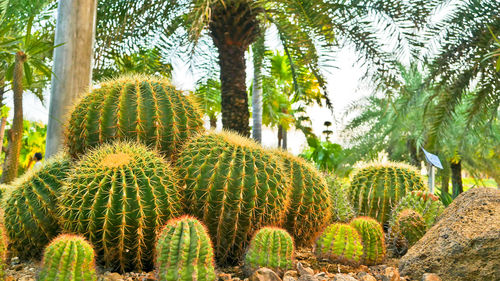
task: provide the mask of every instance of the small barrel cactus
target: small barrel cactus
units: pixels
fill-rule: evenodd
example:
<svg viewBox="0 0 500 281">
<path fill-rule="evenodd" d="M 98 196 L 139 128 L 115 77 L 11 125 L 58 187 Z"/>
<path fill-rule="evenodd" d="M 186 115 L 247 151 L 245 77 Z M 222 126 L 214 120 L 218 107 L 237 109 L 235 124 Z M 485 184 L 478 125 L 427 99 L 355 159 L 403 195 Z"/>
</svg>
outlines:
<svg viewBox="0 0 500 281">
<path fill-rule="evenodd" d="M 233 263 L 242 257 L 244 251 L 254 232 L 265 225 L 282 225 L 288 207 L 290 186 L 281 164 L 278 159 L 251 140 L 232 133 L 225 132 L 221 133 L 210 132 L 193 138 L 179 155 L 177 165 L 185 185 L 183 198 L 189 213 L 193 214 L 201 220 L 207 227 L 212 239 L 217 260 L 221 263 Z"/>
<path fill-rule="evenodd" d="M 363 250 L 362 263 L 368 265 L 374 265 L 382 263 L 385 258 L 386 254 L 386 248 L 383 229 L 379 222 L 373 218 L 367 217 L 359 217 L 352 220 L 350 224 L 353 227 L 357 230 L 361 237 L 362 242 L 363 246 Z"/>
<path fill-rule="evenodd" d="M 405 238 L 408 245 L 408 248 L 415 244 L 426 232 L 426 225 L 423 217 L 417 212 L 413 210 L 409 209 L 405 209 L 401 212 L 400 212 L 396 223 L 398 231 L 401 235 Z"/>
<path fill-rule="evenodd" d="M 0 222 L 0 280 L 4 280 L 5 276 L 5 270 L 7 266 L 8 248 L 8 241 L 6 233 L 6 230 L 3 224 L 3 223 Z M 0 209 L 0 215 L 4 214 L 3 213 Z"/>
<path fill-rule="evenodd" d="M 168 81 L 157 78 L 144 76 L 123 77 L 102 83 L 99 88 L 93 90 L 85 96 L 75 108 L 71 116 L 67 131 L 67 142 L 70 154 L 75 156 L 84 152 L 91 147 L 118 139 L 123 140 L 139 140 L 148 146 L 156 149 L 168 157 L 173 157 L 187 140 L 192 136 L 203 130 L 203 123 L 200 112 L 194 100 L 174 88 Z"/>
<path fill-rule="evenodd" d="M 372 163 L 357 171 L 352 178 L 350 186 L 350 195 L 353 206 L 357 211 L 359 215 L 368 216 L 375 218 L 382 224 L 386 224 L 389 219 L 390 212 L 404 195 L 414 190 L 425 190 L 426 188 L 423 179 L 418 170 L 409 165 L 398 163 Z"/>
<path fill-rule="evenodd" d="M 43 258 L 43 264 L 39 276 L 37 280 L 42 281 L 94 281 L 98 279 L 95 270 L 94 251 L 92 247 L 83 237 L 74 235 L 62 234 L 56 238 L 46 247 Z"/>
<path fill-rule="evenodd" d="M 363 247 L 361 237 L 355 228 L 347 224 L 341 223 L 333 223 L 325 229 L 321 235 L 317 238 L 314 250 L 316 257 L 321 260 L 328 260 L 332 262 L 338 262 L 346 264 L 355 265 L 360 263 L 363 252 Z"/>
<path fill-rule="evenodd" d="M 339 179 L 338 179 L 330 175 L 327 179 L 328 187 L 331 203 L 331 222 L 348 222 L 356 215 L 353 208 L 348 195 L 347 187 L 342 184 Z"/>
<path fill-rule="evenodd" d="M 91 151 L 82 158 L 69 173 L 67 183 L 62 189 L 60 201 L 60 218 L 63 228 L 66 232 L 82 234 L 94 245 L 99 258 L 106 266 L 121 271 L 130 270 L 153 269 L 153 253 L 156 234 L 167 220 L 177 216 L 181 209 L 179 194 L 178 180 L 173 170 L 168 163 L 156 153 L 137 143 L 116 142 L 112 144 L 106 144 Z"/>
<path fill-rule="evenodd" d="M 331 202 L 329 197 L 327 184 L 318 170 L 304 160 L 283 151 L 277 151 L 276 155 L 278 155 L 284 164 L 284 172 L 289 175 L 292 188 L 290 198 L 290 203 L 285 222 L 284 227 L 294 238 L 297 245 L 310 245 L 317 234 L 328 225 L 331 214 L 330 215 Z"/>
<path fill-rule="evenodd" d="M 197 219 L 187 216 L 182 217 L 169 220 L 161 232 L 157 242 L 156 249 L 157 280 L 162 281 L 192 280 L 205 281 L 209 281 L 216 280 L 212 245 L 206 229 Z"/>
<path fill-rule="evenodd" d="M 48 160 L 41 168 L 29 171 L 15 182 L 10 193 L 5 202 L 5 225 L 10 243 L 10 249 L 13 255 L 24 258 L 39 257 L 45 247 L 53 238 L 59 234 L 60 228 L 57 218 L 57 199 L 65 178 L 67 177 L 71 164 L 70 158 L 66 155 L 60 154 Z"/>
<path fill-rule="evenodd" d="M 284 273 L 293 267 L 293 261 L 294 245 L 293 240 L 289 233 L 284 229 L 273 227 L 265 227 L 256 232 L 256 233 L 252 239 L 244 259 L 245 269 L 248 276 L 254 271 L 262 267 L 266 267 L 271 269 L 280 274 Z"/>
</svg>

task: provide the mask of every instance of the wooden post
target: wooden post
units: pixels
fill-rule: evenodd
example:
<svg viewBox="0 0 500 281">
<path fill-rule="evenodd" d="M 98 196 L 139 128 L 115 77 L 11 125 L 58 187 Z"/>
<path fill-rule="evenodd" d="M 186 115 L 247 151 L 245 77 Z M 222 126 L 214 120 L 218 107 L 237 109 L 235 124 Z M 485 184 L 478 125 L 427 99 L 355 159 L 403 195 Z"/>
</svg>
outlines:
<svg viewBox="0 0 500 281">
<path fill-rule="evenodd" d="M 435 173 L 434 166 L 431 164 L 428 165 L 429 169 L 428 180 L 429 189 L 431 194 L 434 194 L 435 180 Z"/>
<path fill-rule="evenodd" d="M 95 28 L 97 0 L 59 0 L 58 13 L 55 40 L 55 44 L 65 44 L 54 49 L 54 60 L 50 102 L 46 150 L 46 158 L 55 154 L 62 148 L 64 141 L 64 132 L 67 120 L 71 111 L 81 92 L 84 91 L 91 85 L 93 49 L 95 37 Z"/>
</svg>

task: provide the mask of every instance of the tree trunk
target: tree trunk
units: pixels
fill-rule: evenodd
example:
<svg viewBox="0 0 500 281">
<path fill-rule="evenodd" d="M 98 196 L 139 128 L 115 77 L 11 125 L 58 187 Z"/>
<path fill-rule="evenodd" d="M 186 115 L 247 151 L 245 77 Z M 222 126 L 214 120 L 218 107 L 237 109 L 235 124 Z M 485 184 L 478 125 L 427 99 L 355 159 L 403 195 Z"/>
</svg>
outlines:
<svg viewBox="0 0 500 281">
<path fill-rule="evenodd" d="M 252 101 L 252 135 L 254 140 L 260 143 L 262 142 L 262 74 L 262 62 L 264 58 L 265 46 L 264 41 L 265 39 L 263 34 L 257 40 L 252 46 L 253 56 L 253 60 L 254 74 L 253 78 Z"/>
<path fill-rule="evenodd" d="M 12 125 L 8 135 L 9 139 L 8 150 L 4 164 L 2 176 L 2 183 L 9 183 L 18 176 L 19 158 L 22 143 L 23 123 L 23 109 L 22 105 L 23 95 L 23 65 L 27 58 L 23 52 L 19 51 L 16 54 L 13 76 L 13 83 L 12 83 L 14 98 L 14 117 Z"/>
<path fill-rule="evenodd" d="M 216 129 L 217 123 L 217 118 L 213 116 L 211 117 L 209 117 L 210 127 L 212 129 Z"/>
<path fill-rule="evenodd" d="M 283 128 L 280 124 L 278 127 L 278 134 L 277 132 L 278 140 L 278 148 L 281 148 L 282 146 L 283 136 L 282 134 Z"/>
<path fill-rule="evenodd" d="M 284 127 L 282 130 L 282 148 L 285 150 L 287 150 L 287 131 Z"/>
<path fill-rule="evenodd" d="M 64 132 L 70 112 L 82 91 L 87 90 L 91 83 L 93 50 L 95 31 L 96 8 L 97 0 L 89 0 L 67 1 L 60 0 L 59 2 L 55 41 L 55 45 L 64 44 L 54 50 L 54 61 L 50 103 L 46 150 L 46 159 L 56 153 L 62 148 L 64 141 Z"/>
<path fill-rule="evenodd" d="M 411 164 L 419 168 L 420 168 L 420 162 L 418 158 L 417 151 L 416 143 L 414 139 L 408 139 L 406 145 L 407 143 L 407 148 L 409 152 L 410 156 L 410 160 Z"/>
<path fill-rule="evenodd" d="M 461 161 L 456 162 L 458 163 L 456 163 L 450 162 L 451 172 L 452 185 L 453 191 L 453 196 L 457 196 L 463 192 L 463 187 L 461 173 Z"/>
<path fill-rule="evenodd" d="M 441 192 L 444 193 L 449 193 L 449 188 L 450 172 L 449 168 L 445 166 L 440 172 L 441 174 Z"/>
</svg>

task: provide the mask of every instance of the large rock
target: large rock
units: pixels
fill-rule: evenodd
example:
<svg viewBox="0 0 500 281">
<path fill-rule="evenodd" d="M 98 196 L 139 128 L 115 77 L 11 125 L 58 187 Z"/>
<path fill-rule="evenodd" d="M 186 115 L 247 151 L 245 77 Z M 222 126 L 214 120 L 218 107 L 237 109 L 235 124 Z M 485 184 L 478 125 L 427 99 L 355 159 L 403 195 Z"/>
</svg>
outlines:
<svg viewBox="0 0 500 281">
<path fill-rule="evenodd" d="M 485 188 L 474 188 L 460 195 L 443 213 L 436 224 L 416 243 L 400 261 L 399 268 L 402 276 L 407 275 L 416 280 L 421 280 L 424 273 L 437 273 L 444 281 L 479 280 L 500 280 L 500 190 Z"/>
</svg>

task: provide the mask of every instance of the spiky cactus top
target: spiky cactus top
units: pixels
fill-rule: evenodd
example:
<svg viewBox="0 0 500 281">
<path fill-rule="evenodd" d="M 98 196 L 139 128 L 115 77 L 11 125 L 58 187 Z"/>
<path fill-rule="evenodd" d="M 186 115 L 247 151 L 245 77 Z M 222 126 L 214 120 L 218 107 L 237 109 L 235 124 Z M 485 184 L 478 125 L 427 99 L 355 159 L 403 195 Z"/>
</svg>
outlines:
<svg viewBox="0 0 500 281">
<path fill-rule="evenodd" d="M 369 216 L 375 218 L 380 222 L 384 224 L 389 220 L 389 216 L 392 209 L 405 194 L 413 190 L 425 190 L 426 188 L 422 177 L 419 172 L 412 166 L 400 163 L 372 163 L 357 171 L 352 178 L 350 186 L 350 196 L 354 207 L 358 212 L 359 215 Z"/>
<path fill-rule="evenodd" d="M 276 153 L 284 163 L 285 173 L 289 175 L 292 188 L 290 198 L 290 204 L 284 226 L 294 238 L 297 245 L 309 245 L 318 233 L 327 226 L 331 215 L 330 213 L 331 203 L 326 182 L 317 169 L 302 159 L 283 151 L 276 150 Z"/>
<path fill-rule="evenodd" d="M 184 197 L 188 211 L 202 220 L 207 227 L 213 240 L 217 259 L 222 263 L 227 262 L 235 262 L 241 257 L 253 233 L 262 226 L 269 225 L 280 225 L 283 221 L 288 204 L 289 185 L 281 164 L 275 157 L 252 141 L 236 134 L 226 132 L 220 133 L 210 132 L 194 138 L 187 144 L 176 162 L 185 184 L 185 190 Z"/>
<path fill-rule="evenodd" d="M 216 280 L 212 245 L 206 229 L 197 219 L 187 216 L 182 217 L 169 220 L 161 232 L 156 247 L 156 256 L 157 278 L 160 281 L 194 280 L 203 281 L 209 281 Z"/>
<path fill-rule="evenodd" d="M 385 258 L 386 254 L 386 248 L 383 229 L 379 222 L 372 218 L 368 217 L 360 217 L 353 219 L 349 224 L 354 227 L 358 232 L 360 234 L 363 246 L 363 250 L 362 263 L 368 265 L 374 265 L 382 263 Z"/>
<path fill-rule="evenodd" d="M 42 267 L 39 276 L 37 280 L 42 281 L 94 281 L 98 279 L 95 271 L 94 251 L 91 245 L 82 237 L 74 235 L 63 234 L 54 239 L 47 247 L 44 254 Z"/>
<path fill-rule="evenodd" d="M 356 265 L 360 263 L 363 252 L 363 247 L 361 237 L 354 227 L 343 223 L 333 223 L 325 229 L 317 239 L 314 249 L 314 253 L 318 259 L 322 260 L 326 259 L 332 262 L 338 262 L 348 264 Z"/>
<path fill-rule="evenodd" d="M 182 93 L 174 88 L 168 81 L 157 78 L 144 76 L 130 76 L 108 81 L 101 84 L 99 88 L 93 90 L 85 96 L 76 107 L 71 116 L 67 131 L 67 143 L 70 153 L 74 156 L 84 152 L 87 148 L 118 139 L 139 140 L 150 147 L 157 149 L 168 157 L 174 156 L 180 148 L 189 138 L 203 129 L 203 124 L 199 110 L 193 101 Z"/>
<path fill-rule="evenodd" d="M 60 203 L 60 213 L 62 225 L 65 231 L 85 235 L 95 247 L 98 257 L 107 266 L 121 271 L 133 269 L 137 270 L 153 268 L 153 252 L 156 234 L 167 220 L 178 215 L 181 208 L 178 193 L 178 181 L 174 171 L 166 161 L 153 151 L 140 144 L 116 142 L 112 144 L 107 144 L 91 151 L 82 158 L 71 171 L 66 184 L 62 191 Z"/>
<path fill-rule="evenodd" d="M 57 218 L 57 198 L 71 165 L 70 158 L 66 155 L 60 154 L 47 161 L 40 169 L 35 169 L 28 172 L 14 183 L 10 195 L 6 198 L 5 207 L 5 225 L 10 243 L 10 247 L 13 255 L 25 258 L 34 257 L 39 257 L 43 249 L 50 241 L 53 238 L 59 234 L 60 229 Z"/>
<path fill-rule="evenodd" d="M 293 240 L 289 233 L 284 229 L 273 227 L 265 227 L 256 232 L 256 233 L 252 239 L 244 259 L 245 269 L 248 276 L 254 271 L 262 267 L 267 267 L 280 274 L 284 273 L 293 267 L 293 261 L 294 247 Z"/>
</svg>

